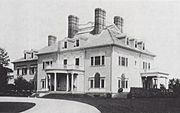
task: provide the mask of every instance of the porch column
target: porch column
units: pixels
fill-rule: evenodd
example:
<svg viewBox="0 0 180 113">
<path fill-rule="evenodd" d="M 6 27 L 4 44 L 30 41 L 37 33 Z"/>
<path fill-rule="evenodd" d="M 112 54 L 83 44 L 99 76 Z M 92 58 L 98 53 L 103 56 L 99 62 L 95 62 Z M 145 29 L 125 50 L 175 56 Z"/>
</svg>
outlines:
<svg viewBox="0 0 180 113">
<path fill-rule="evenodd" d="M 54 91 L 58 90 L 57 89 L 57 76 L 56 78 L 57 74 L 55 72 L 54 74 Z"/>
<path fill-rule="evenodd" d="M 47 91 L 48 89 L 48 76 L 47 74 L 45 80 L 46 78 L 46 86 L 45 87 Z"/>
<path fill-rule="evenodd" d="M 73 87 L 74 83 L 73 84 L 74 80 L 74 74 L 72 72 L 71 76 L 72 74 L 71 81 L 71 91 L 73 91 Z"/>
<path fill-rule="evenodd" d="M 67 72 L 66 79 L 67 79 L 66 82 L 66 90 L 68 93 L 69 87 L 69 74 Z"/>
</svg>

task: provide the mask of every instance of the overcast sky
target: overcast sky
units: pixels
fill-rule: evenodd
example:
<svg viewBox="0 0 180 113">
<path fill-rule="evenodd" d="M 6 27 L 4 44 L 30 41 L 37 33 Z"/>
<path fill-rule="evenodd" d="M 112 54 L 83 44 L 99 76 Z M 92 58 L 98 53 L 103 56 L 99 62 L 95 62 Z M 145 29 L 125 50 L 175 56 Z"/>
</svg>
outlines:
<svg viewBox="0 0 180 113">
<path fill-rule="evenodd" d="M 106 20 L 109 22 L 113 22 L 113 16 L 118 15 L 122 16 L 125 22 L 124 25 L 124 32 L 139 39 L 144 40 L 148 49 L 158 56 L 155 59 L 156 68 L 171 74 L 171 77 L 176 77 L 180 78 L 180 2 L 176 1 L 170 1 L 164 0 L 160 1 L 154 0 L 153 1 L 147 0 L 86 0 L 22 0 L 0 0 L 0 47 L 4 48 L 8 51 L 11 61 L 23 56 L 23 51 L 30 49 L 39 49 L 47 45 L 47 36 L 51 34 L 57 36 L 59 40 L 63 39 L 67 34 L 67 15 L 74 14 L 80 18 L 80 23 L 85 23 L 89 21 L 94 21 L 94 9 L 98 7 L 105 9 L 107 14 Z"/>
</svg>

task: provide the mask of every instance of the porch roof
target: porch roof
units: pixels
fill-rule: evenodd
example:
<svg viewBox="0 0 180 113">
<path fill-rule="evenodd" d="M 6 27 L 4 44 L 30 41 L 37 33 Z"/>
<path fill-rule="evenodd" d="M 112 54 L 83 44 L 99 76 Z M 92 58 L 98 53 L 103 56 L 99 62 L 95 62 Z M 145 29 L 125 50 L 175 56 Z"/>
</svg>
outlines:
<svg viewBox="0 0 180 113">
<path fill-rule="evenodd" d="M 168 78 L 169 74 L 168 73 L 160 72 L 144 72 L 146 73 L 141 73 L 141 77 L 153 77 L 164 78 Z"/>
<path fill-rule="evenodd" d="M 49 73 L 64 73 L 77 72 L 84 72 L 84 70 L 76 69 L 67 69 L 53 68 L 48 68 L 44 70 L 46 71 L 44 72 Z"/>
</svg>

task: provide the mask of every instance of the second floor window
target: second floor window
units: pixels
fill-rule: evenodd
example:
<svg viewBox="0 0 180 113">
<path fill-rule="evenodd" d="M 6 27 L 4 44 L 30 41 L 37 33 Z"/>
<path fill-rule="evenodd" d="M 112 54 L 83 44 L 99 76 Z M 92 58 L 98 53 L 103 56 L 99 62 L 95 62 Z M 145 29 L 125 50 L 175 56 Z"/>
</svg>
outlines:
<svg viewBox="0 0 180 113">
<path fill-rule="evenodd" d="M 44 69 L 48 66 L 52 66 L 52 61 L 44 61 L 43 64 L 43 69 Z"/>
<path fill-rule="evenodd" d="M 95 65 L 100 65 L 100 56 L 96 56 L 95 59 Z"/>
<path fill-rule="evenodd" d="M 91 66 L 95 65 L 96 66 L 101 65 L 105 65 L 105 56 L 94 56 L 96 57 L 91 57 Z"/>
<path fill-rule="evenodd" d="M 23 68 L 22 69 L 22 75 L 27 75 L 27 68 L 25 67 Z"/>
<path fill-rule="evenodd" d="M 79 47 L 79 40 L 76 40 L 76 47 Z"/>
<path fill-rule="evenodd" d="M 64 48 L 67 48 L 67 42 L 64 42 Z"/>
<path fill-rule="evenodd" d="M 64 63 L 62 64 L 67 65 L 67 59 L 64 59 Z"/>
<path fill-rule="evenodd" d="M 127 68 L 128 64 L 128 58 L 122 57 L 119 56 L 118 59 L 118 64 L 122 66 L 126 66 Z"/>
<path fill-rule="evenodd" d="M 17 69 L 17 75 L 19 75 L 19 73 L 20 69 Z"/>
<path fill-rule="evenodd" d="M 79 66 L 79 58 L 76 58 L 75 61 L 75 65 L 78 66 Z"/>
</svg>

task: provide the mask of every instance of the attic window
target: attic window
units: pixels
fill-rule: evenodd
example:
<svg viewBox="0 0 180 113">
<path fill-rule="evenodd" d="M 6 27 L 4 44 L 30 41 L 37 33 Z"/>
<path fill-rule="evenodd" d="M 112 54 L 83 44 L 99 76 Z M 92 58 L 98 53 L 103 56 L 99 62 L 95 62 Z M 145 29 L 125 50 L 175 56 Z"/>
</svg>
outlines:
<svg viewBox="0 0 180 113">
<path fill-rule="evenodd" d="M 137 48 L 137 41 L 135 41 L 135 48 Z"/>
<path fill-rule="evenodd" d="M 67 48 L 67 42 L 64 42 L 64 48 Z"/>
<path fill-rule="evenodd" d="M 76 40 L 76 47 L 79 47 L 79 40 Z"/>
<path fill-rule="evenodd" d="M 145 50 L 145 44 L 143 42 L 143 50 Z"/>
<path fill-rule="evenodd" d="M 128 46 L 129 44 L 129 38 L 127 38 L 126 43 Z"/>
</svg>

